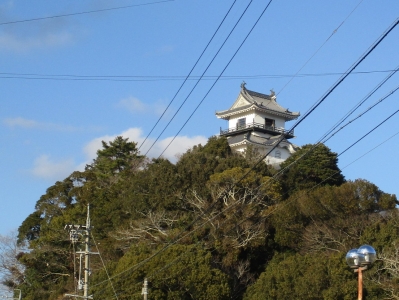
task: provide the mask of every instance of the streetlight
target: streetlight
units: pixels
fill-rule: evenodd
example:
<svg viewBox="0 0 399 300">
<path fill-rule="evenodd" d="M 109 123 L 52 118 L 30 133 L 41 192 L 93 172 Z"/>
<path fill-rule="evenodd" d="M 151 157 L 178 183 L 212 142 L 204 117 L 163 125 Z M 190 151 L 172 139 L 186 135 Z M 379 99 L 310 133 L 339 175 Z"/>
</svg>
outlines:
<svg viewBox="0 0 399 300">
<path fill-rule="evenodd" d="M 376 258 L 376 252 L 374 248 L 368 245 L 364 245 L 357 249 L 352 249 L 347 252 L 346 259 L 347 264 L 352 268 L 358 273 L 358 300 L 363 300 L 363 280 L 362 271 L 367 270 L 368 266 L 375 262 Z"/>
</svg>

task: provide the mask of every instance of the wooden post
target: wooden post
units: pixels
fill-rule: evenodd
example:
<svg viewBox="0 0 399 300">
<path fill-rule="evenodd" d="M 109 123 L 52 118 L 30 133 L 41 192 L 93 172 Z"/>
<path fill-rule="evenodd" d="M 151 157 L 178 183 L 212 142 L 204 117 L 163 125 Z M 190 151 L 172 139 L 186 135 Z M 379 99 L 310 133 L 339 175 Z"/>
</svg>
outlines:
<svg viewBox="0 0 399 300">
<path fill-rule="evenodd" d="M 362 300 L 363 298 L 363 284 L 362 280 L 363 281 L 362 269 L 361 266 L 358 270 L 358 300 Z"/>
</svg>

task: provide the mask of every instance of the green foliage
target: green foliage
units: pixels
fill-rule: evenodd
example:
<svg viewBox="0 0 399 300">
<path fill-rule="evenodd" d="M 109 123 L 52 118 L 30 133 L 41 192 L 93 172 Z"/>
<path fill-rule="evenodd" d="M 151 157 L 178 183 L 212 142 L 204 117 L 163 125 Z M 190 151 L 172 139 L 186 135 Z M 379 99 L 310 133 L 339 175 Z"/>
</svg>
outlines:
<svg viewBox="0 0 399 300">
<path fill-rule="evenodd" d="M 249 163 L 245 158 L 237 154 L 232 154 L 226 138 L 219 137 L 221 138 L 212 137 L 205 146 L 198 145 L 189 150 L 181 156 L 176 165 L 177 171 L 181 179 L 181 188 L 183 191 L 190 190 L 196 190 L 197 193 L 203 196 L 209 196 L 209 194 L 205 187 L 206 182 L 207 182 L 212 174 L 224 172 L 222 171 L 235 167 L 248 167 Z"/>
<path fill-rule="evenodd" d="M 151 249 L 143 245 L 139 245 L 131 248 L 129 252 L 118 262 L 111 275 L 125 272 L 119 279 L 115 281 L 114 287 L 119 299 L 143 299 L 140 294 L 142 282 L 146 277 L 150 282 L 150 294 L 151 299 L 197 299 L 202 300 L 213 299 L 217 300 L 230 299 L 230 292 L 227 276 L 211 265 L 211 253 L 207 252 L 197 245 L 183 246 L 185 245 L 175 245 L 170 247 L 148 261 L 146 260 L 162 249 Z M 114 294 L 110 286 L 106 287 L 100 285 L 92 290 L 94 297 L 100 297 L 108 299 L 112 298 Z M 94 284 L 104 278 L 104 274 L 99 274 L 98 278 L 94 279 Z"/>
<path fill-rule="evenodd" d="M 375 185 L 364 180 L 348 181 L 340 186 L 325 186 L 315 190 L 309 191 L 302 191 L 295 194 L 278 206 L 273 218 L 276 230 L 275 241 L 282 246 L 290 247 L 298 250 L 302 246 L 314 249 L 314 247 L 321 249 L 340 250 L 348 249 L 357 243 L 366 225 L 372 224 L 375 219 L 372 215 L 389 209 L 393 209 L 398 202 L 395 196 L 386 194 L 379 190 Z"/>
<path fill-rule="evenodd" d="M 346 300 L 355 299 L 357 295 L 357 276 L 345 265 L 344 254 L 325 255 L 324 253 L 302 255 L 298 254 L 286 256 L 281 254 L 276 256 L 268 265 L 255 284 L 249 287 L 244 298 L 246 300 L 259 300 L 268 299 L 272 300 L 301 299 L 324 300 Z M 374 283 L 368 282 L 365 288 L 367 295 L 367 299 L 380 299 L 381 291 Z"/>
<path fill-rule="evenodd" d="M 137 159 L 142 157 L 138 155 L 138 150 L 136 147 L 137 144 L 133 142 L 129 142 L 127 137 L 125 140 L 123 137 L 119 136 L 115 138 L 115 140 L 108 143 L 102 141 L 103 150 L 97 150 L 97 157 L 94 161 L 94 166 L 100 177 L 101 176 L 107 176 L 114 175 L 123 171 L 130 168 L 134 168 L 134 163 L 138 164 L 137 163 Z"/>
<path fill-rule="evenodd" d="M 329 148 L 322 144 L 314 145 L 309 144 L 303 146 L 294 154 L 281 164 L 282 169 L 288 168 L 282 177 L 282 181 L 285 192 L 289 195 L 293 194 L 296 191 L 308 189 L 315 187 L 317 185 L 322 185 L 339 186 L 345 181 L 337 164 L 338 161 L 336 153 L 331 152 Z"/>
<path fill-rule="evenodd" d="M 36 212 L 31 213 L 22 223 L 19 227 L 18 232 L 18 242 L 22 242 L 26 239 L 29 241 L 39 238 L 40 233 L 41 221 L 42 223 L 41 213 L 38 211 L 34 211 Z"/>
<path fill-rule="evenodd" d="M 356 290 L 356 278 L 343 261 L 345 251 L 359 246 L 359 242 L 373 245 L 387 258 L 366 273 L 368 299 L 380 299 L 389 292 L 398 294 L 399 288 L 399 274 L 388 263 L 399 259 L 399 224 L 395 207 L 398 203 L 396 197 L 385 193 L 372 183 L 362 180 L 345 182 L 338 168 L 336 155 L 323 145 L 318 146 L 297 163 L 289 165 L 313 146 L 307 144 L 281 167 L 291 166 L 279 182 L 271 176 L 275 172 L 265 164 L 256 164 L 258 157 L 254 148 L 249 150 L 245 157 L 232 153 L 225 138 L 211 137 L 206 145 L 198 145 L 184 153 L 175 165 L 165 159 L 149 160 L 139 154 L 135 143 L 118 136 L 113 142 L 103 142 L 103 148 L 97 152 L 97 158 L 82 171 L 77 171 L 47 189 L 46 193 L 37 201 L 34 212 L 25 219 L 19 228 L 19 242 L 28 241 L 30 250 L 17 256 L 25 268 L 23 280 L 19 286 L 25 299 L 33 300 L 61 299 L 61 294 L 74 292 L 74 256 L 67 232 L 62 229 L 67 224 L 85 223 L 87 203 L 91 208 L 92 232 L 110 274 L 118 299 L 142 299 L 141 286 L 145 276 L 151 281 L 149 299 L 293 299 L 352 299 Z M 113 299 L 115 294 L 108 281 L 99 258 L 93 255 L 91 262 L 91 286 L 95 299 Z"/>
</svg>

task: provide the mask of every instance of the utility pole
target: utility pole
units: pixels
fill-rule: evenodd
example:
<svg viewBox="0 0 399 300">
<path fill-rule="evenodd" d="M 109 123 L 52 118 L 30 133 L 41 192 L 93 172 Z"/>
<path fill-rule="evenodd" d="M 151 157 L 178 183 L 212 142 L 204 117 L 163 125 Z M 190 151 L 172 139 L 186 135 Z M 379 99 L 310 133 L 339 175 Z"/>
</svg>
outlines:
<svg viewBox="0 0 399 300">
<path fill-rule="evenodd" d="M 142 291 L 141 295 L 142 294 L 144 298 L 144 300 L 147 300 L 148 290 L 148 281 L 146 277 L 144 280 Z"/>
<path fill-rule="evenodd" d="M 87 300 L 89 299 L 93 299 L 93 296 L 88 294 L 89 290 L 90 263 L 90 254 L 100 254 L 97 252 L 90 252 L 90 234 L 91 230 L 90 215 L 90 205 L 87 205 L 87 212 L 86 225 L 66 225 L 65 229 L 69 230 L 70 239 L 73 244 L 79 242 L 79 237 L 84 237 L 85 250 L 76 252 L 77 255 L 78 253 L 80 258 L 79 271 L 79 276 L 78 289 L 83 289 L 83 295 L 65 294 L 65 296 L 80 298 Z M 84 257 L 84 280 L 82 285 L 81 278 L 81 260 L 82 254 Z"/>
</svg>

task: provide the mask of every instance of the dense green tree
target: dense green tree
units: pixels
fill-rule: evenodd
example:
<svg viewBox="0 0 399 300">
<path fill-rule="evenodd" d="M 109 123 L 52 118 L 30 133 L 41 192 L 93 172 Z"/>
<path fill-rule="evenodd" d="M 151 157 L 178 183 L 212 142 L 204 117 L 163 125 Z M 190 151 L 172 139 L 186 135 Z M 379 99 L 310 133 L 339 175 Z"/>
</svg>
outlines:
<svg viewBox="0 0 399 300">
<path fill-rule="evenodd" d="M 373 184 L 364 180 L 348 181 L 340 186 L 326 186 L 310 191 L 301 191 L 294 194 L 284 202 L 276 206 L 276 211 L 273 215 L 274 225 L 276 229 L 275 241 L 281 245 L 295 248 L 297 251 L 303 245 L 308 249 L 321 248 L 335 250 L 341 250 L 352 246 L 357 243 L 366 225 L 372 223 L 374 219 L 373 214 L 382 212 L 386 210 L 394 209 L 398 202 L 395 195 L 391 195 L 384 193 Z"/>
<path fill-rule="evenodd" d="M 65 224 L 75 224 L 79 222 L 84 223 L 87 203 L 91 203 L 93 210 L 92 219 L 94 224 L 102 224 L 94 228 L 94 233 L 101 238 L 107 254 L 116 252 L 114 247 L 107 237 L 107 231 L 116 226 L 120 225 L 124 218 L 118 197 L 122 183 L 132 174 L 139 168 L 139 164 L 135 165 L 134 162 L 142 162 L 142 157 L 138 156 L 135 144 L 118 136 L 112 143 L 103 143 L 104 149 L 98 151 L 98 156 L 91 165 L 87 165 L 84 172 L 75 172 L 62 181 L 57 182 L 47 190 L 45 194 L 37 201 L 34 212 L 23 222 L 19 229 L 19 240 L 28 239 L 30 251 L 20 256 L 20 261 L 25 267 L 26 279 L 21 286 L 25 299 L 57 299 L 59 295 L 67 291 L 66 287 L 72 287 L 72 281 L 73 264 L 71 264 L 71 250 L 68 235 L 64 228 Z M 108 255 L 114 258 L 118 256 Z"/>
<path fill-rule="evenodd" d="M 19 228 L 19 242 L 28 241 L 30 250 L 17 255 L 19 262 L 23 264 L 24 276 L 20 284 L 25 299 L 34 300 L 60 299 L 62 294 L 74 291 L 74 252 L 64 228 L 65 224 L 85 223 L 87 203 L 91 206 L 92 233 L 98 248 L 111 276 L 115 292 L 109 284 L 100 259 L 93 255 L 91 262 L 92 279 L 91 284 L 95 299 L 113 299 L 116 293 L 119 299 L 141 299 L 140 290 L 144 277 L 149 277 L 151 284 L 151 299 L 243 299 L 245 292 L 245 299 L 289 299 L 294 296 L 299 299 L 346 299 L 353 294 L 352 285 L 356 284 L 355 276 L 341 259 L 348 249 L 359 246 L 359 242 L 374 245 L 386 258 L 366 273 L 371 280 L 366 289 L 369 299 L 377 299 L 384 290 L 395 296 L 399 289 L 397 283 L 398 274 L 389 263 L 399 251 L 397 214 L 393 213 L 398 202 L 395 196 L 384 193 L 376 186 L 364 180 L 345 182 L 337 166 L 336 155 L 322 144 L 308 154 L 311 144 L 304 147 L 282 166 L 287 172 L 280 181 L 271 176 L 276 173 L 260 160 L 255 151 L 249 151 L 243 156 L 232 153 L 226 138 L 211 137 L 206 145 L 197 145 L 180 156 L 175 165 L 166 159 L 149 160 L 141 156 L 135 143 L 118 136 L 114 141 L 104 142 L 95 159 L 82 171 L 77 171 L 47 189 L 46 193 L 38 200 L 33 213 L 26 218 Z M 303 159 L 290 165 L 303 154 Z"/>
<path fill-rule="evenodd" d="M 140 244 L 131 248 L 112 270 L 111 276 L 114 277 L 113 284 L 119 299 L 142 299 L 142 295 L 140 295 L 142 282 L 146 277 L 150 282 L 150 286 L 149 299 L 164 300 L 171 299 L 194 300 L 192 299 L 205 300 L 212 299 L 217 300 L 230 299 L 230 289 L 228 283 L 228 277 L 219 270 L 211 266 L 211 253 L 204 250 L 198 245 L 192 245 L 188 246 L 180 245 L 174 245 L 147 261 L 156 251 L 161 251 L 161 248 L 153 249 Z M 101 273 L 95 278 L 93 283 L 96 287 L 92 290 L 94 297 L 100 297 L 104 299 L 110 299 L 114 297 L 114 292 L 110 285 L 107 286 L 108 282 L 103 282 L 106 278 L 104 273 Z"/>
<path fill-rule="evenodd" d="M 91 166 L 95 168 L 99 176 L 109 176 L 114 175 L 123 171 L 130 168 L 130 169 L 137 168 L 139 164 L 139 162 L 143 157 L 139 155 L 139 152 L 137 148 L 137 144 L 134 142 L 129 142 L 128 138 L 124 138 L 118 135 L 113 141 L 108 142 L 102 141 L 102 147 L 104 148 L 97 151 L 97 157 Z"/>
<path fill-rule="evenodd" d="M 346 300 L 355 299 L 357 294 L 357 276 L 346 266 L 344 258 L 344 254 L 327 255 L 322 253 L 303 255 L 298 254 L 290 255 L 276 255 L 266 268 L 255 284 L 249 287 L 244 298 L 246 300 L 280 300 L 292 299 L 331 300 Z M 376 286 L 373 282 L 369 281 L 365 285 L 365 294 L 367 294 L 367 299 L 381 299 L 383 291 Z"/>
<path fill-rule="evenodd" d="M 333 152 L 323 144 L 313 145 L 309 144 L 303 146 L 289 158 L 280 165 L 284 172 L 281 178 L 286 195 L 290 195 L 296 191 L 313 188 L 316 186 L 324 185 L 339 186 L 345 181 L 337 164 L 338 161 L 337 154 Z"/>
<path fill-rule="evenodd" d="M 205 146 L 199 145 L 192 148 L 182 155 L 176 164 L 177 171 L 182 180 L 181 190 L 184 191 L 194 190 L 200 195 L 205 197 L 209 196 L 209 192 L 207 190 L 205 185 L 212 174 L 224 172 L 222 171 L 235 167 L 240 167 L 244 168 L 249 167 L 249 163 L 243 156 L 231 152 L 226 138 L 222 137 L 211 137 Z M 261 170 L 268 172 L 266 165 Z"/>
</svg>

